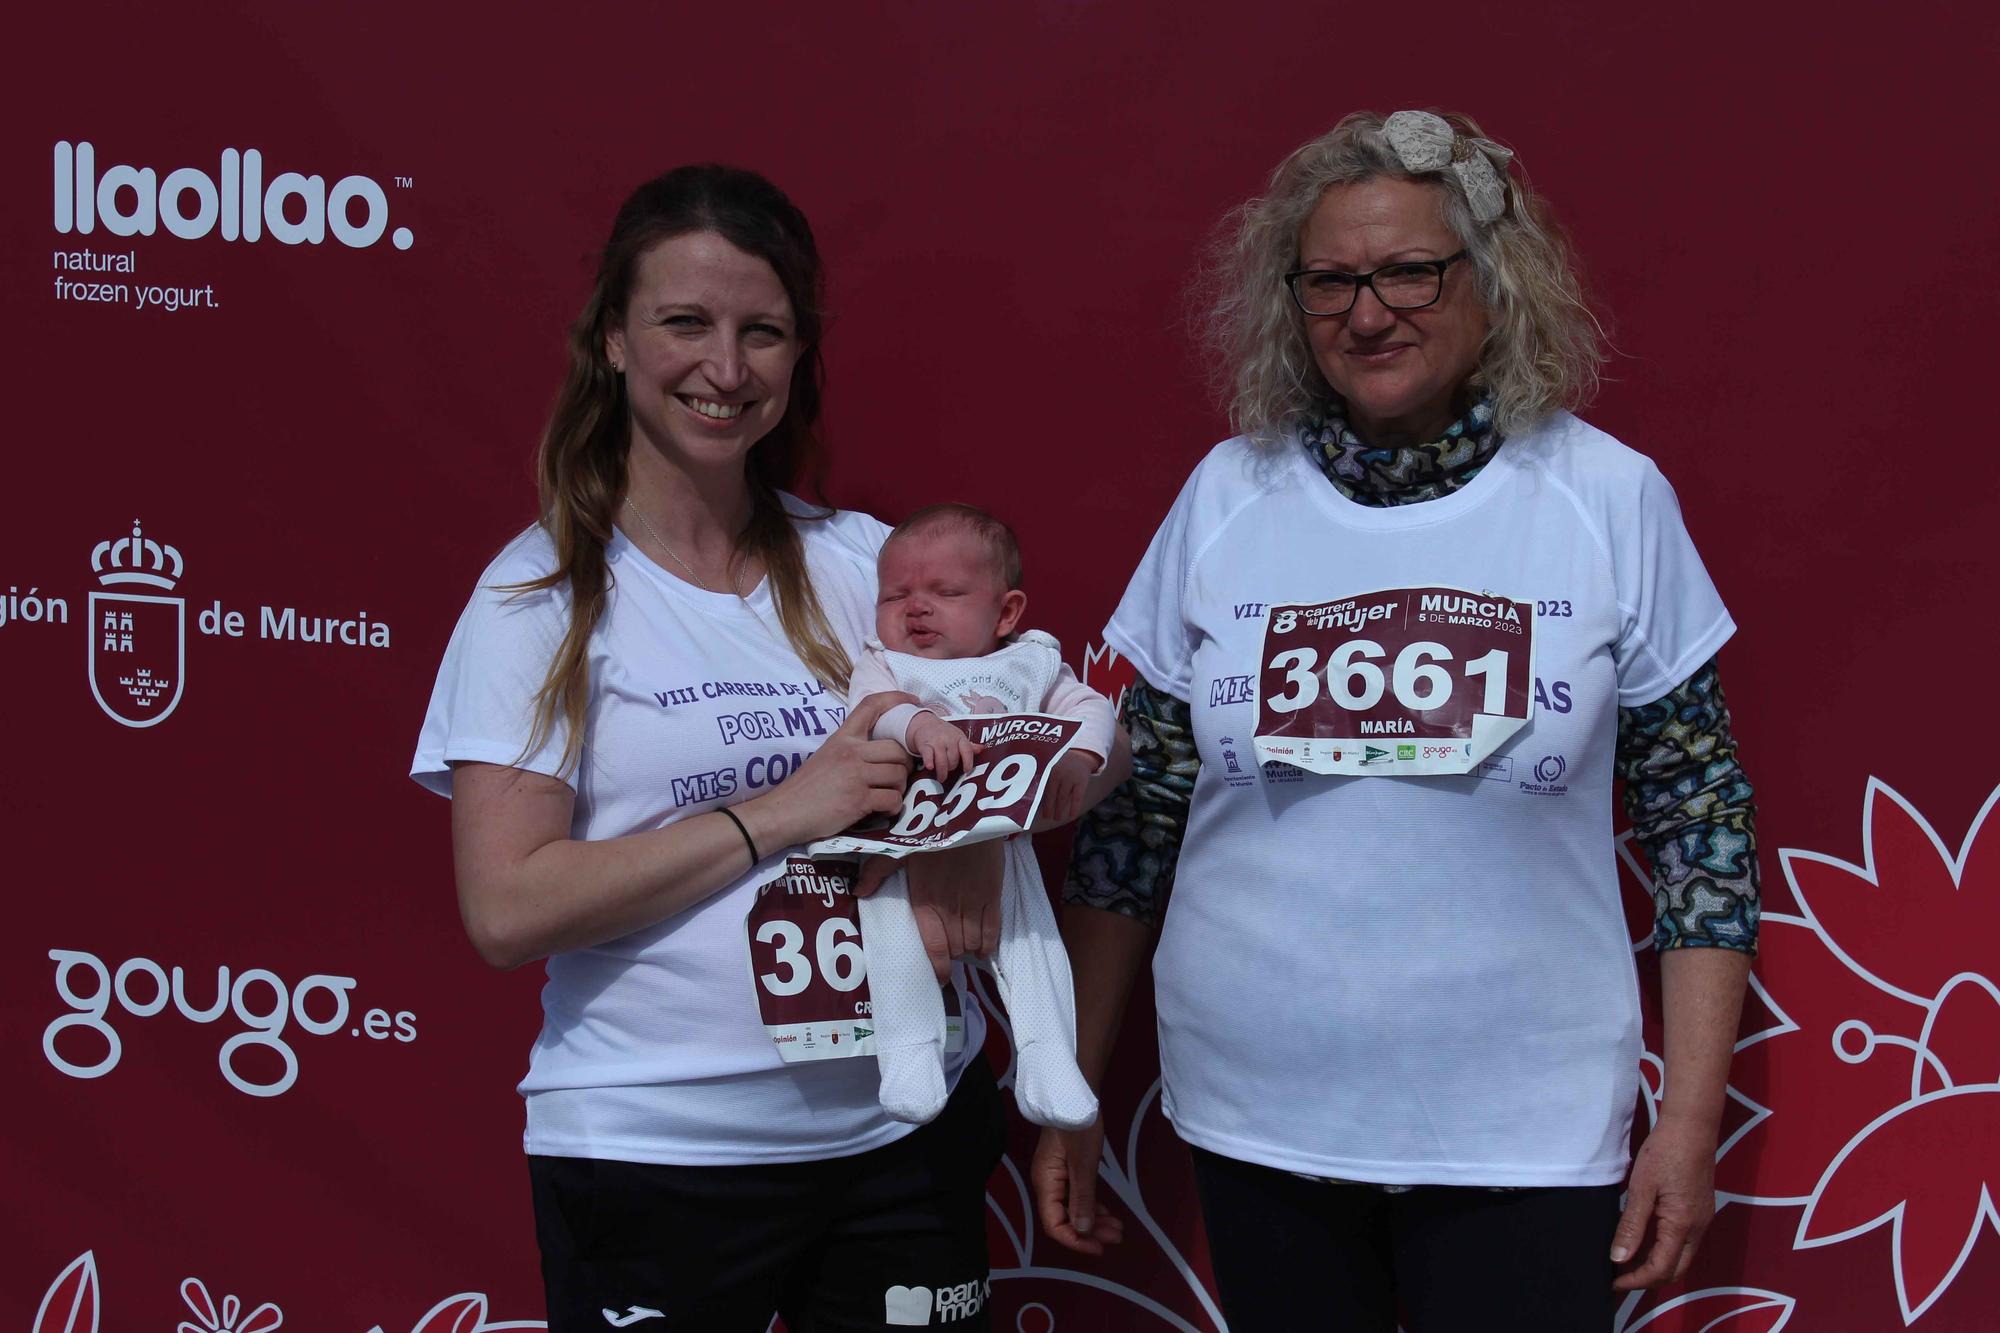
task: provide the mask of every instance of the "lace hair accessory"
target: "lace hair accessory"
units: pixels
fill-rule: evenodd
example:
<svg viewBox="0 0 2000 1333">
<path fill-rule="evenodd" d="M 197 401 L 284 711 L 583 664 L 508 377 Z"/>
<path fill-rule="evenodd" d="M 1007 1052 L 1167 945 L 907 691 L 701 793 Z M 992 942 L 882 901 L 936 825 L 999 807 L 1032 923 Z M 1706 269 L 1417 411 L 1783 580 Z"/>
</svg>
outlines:
<svg viewBox="0 0 2000 1333">
<path fill-rule="evenodd" d="M 1482 224 L 1491 224 L 1504 213 L 1506 204 L 1506 175 L 1513 151 L 1486 139 L 1460 135 L 1442 118 L 1430 112 L 1406 110 L 1393 113 L 1383 123 L 1382 132 L 1408 173 L 1421 174 L 1451 170 L 1463 188 L 1473 217 Z"/>
</svg>

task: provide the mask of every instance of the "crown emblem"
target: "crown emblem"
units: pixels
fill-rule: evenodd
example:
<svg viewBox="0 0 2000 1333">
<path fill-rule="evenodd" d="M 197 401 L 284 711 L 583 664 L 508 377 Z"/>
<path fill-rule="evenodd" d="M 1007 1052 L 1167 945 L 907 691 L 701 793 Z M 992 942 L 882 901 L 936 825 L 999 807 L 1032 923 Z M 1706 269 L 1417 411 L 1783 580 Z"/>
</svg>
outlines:
<svg viewBox="0 0 2000 1333">
<path fill-rule="evenodd" d="M 183 571 L 183 559 L 178 549 L 143 536 L 139 522 L 135 520 L 130 538 L 101 541 L 92 551 L 91 565 L 102 585 L 144 584 L 168 590 L 172 590 Z"/>
</svg>

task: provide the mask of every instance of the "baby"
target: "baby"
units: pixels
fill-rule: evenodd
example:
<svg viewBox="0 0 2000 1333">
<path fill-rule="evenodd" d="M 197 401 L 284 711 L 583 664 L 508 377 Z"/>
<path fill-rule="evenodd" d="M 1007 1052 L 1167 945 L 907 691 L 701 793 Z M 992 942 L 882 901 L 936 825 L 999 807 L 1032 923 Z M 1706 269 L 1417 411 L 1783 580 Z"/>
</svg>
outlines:
<svg viewBox="0 0 2000 1333">
<path fill-rule="evenodd" d="M 900 689 L 924 702 L 887 710 L 873 735 L 899 742 L 940 780 L 974 764 L 981 748 L 943 718 L 947 714 L 1040 712 L 1072 717 L 1084 723 L 1075 743 L 1050 773 L 1041 809 L 1061 823 L 1077 816 L 1087 781 L 1110 754 L 1115 723 L 1111 705 L 1063 665 L 1057 640 L 1041 631 L 1018 631 L 1025 607 L 1018 543 L 1005 524 L 970 506 L 951 504 L 923 508 L 894 530 L 880 551 L 876 634 L 853 673 L 851 698 Z M 1094 1122 L 1098 1104 L 1076 1063 L 1073 982 L 1029 838 L 1006 841 L 1000 942 L 992 962 L 1016 1043 L 1015 1094 L 1024 1116 L 1039 1124 L 1078 1129 Z M 880 1069 L 880 1103 L 890 1117 L 919 1124 L 935 1117 L 947 1099 L 942 1070 L 944 1014 L 939 987 L 909 905 L 905 878 L 898 872 L 859 906 Z"/>
</svg>

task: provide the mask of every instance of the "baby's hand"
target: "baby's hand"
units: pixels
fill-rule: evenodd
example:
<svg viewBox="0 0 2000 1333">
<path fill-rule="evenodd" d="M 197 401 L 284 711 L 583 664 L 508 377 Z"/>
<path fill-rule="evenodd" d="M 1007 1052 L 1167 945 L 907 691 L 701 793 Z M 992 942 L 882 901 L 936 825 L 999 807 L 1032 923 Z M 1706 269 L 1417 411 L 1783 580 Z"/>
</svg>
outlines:
<svg viewBox="0 0 2000 1333">
<path fill-rule="evenodd" d="M 1072 750 L 1059 761 L 1049 775 L 1041 815 L 1059 824 L 1069 823 L 1081 814 L 1082 798 L 1090 778 L 1102 764 L 1101 758 L 1091 752 Z"/>
<path fill-rule="evenodd" d="M 970 769 L 982 747 L 974 744 L 964 732 L 930 712 L 921 712 L 911 723 L 906 734 L 906 745 L 939 780 L 947 779 L 958 767 Z"/>
</svg>

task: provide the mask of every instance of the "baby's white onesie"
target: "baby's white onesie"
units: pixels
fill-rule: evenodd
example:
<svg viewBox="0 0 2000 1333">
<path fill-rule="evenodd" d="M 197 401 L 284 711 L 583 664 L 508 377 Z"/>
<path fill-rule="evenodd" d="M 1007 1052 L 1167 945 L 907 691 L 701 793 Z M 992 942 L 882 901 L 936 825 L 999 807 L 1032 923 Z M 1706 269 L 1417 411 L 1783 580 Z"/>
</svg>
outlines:
<svg viewBox="0 0 2000 1333">
<path fill-rule="evenodd" d="M 1038 1124 L 1078 1129 L 1095 1121 L 1098 1105 L 1076 1063 L 1073 980 L 1029 837 L 1017 836 L 1004 843 L 1001 940 L 991 963 L 1006 1005 L 1016 1048 L 1015 1095 L 1025 1117 Z M 1046 633 L 1028 630 L 984 658 L 934 659 L 889 650 L 873 637 L 853 674 L 849 698 L 898 689 L 916 696 L 922 704 L 893 707 L 877 722 L 873 736 L 905 744 L 909 723 L 923 710 L 943 716 L 1036 711 L 1077 718 L 1085 725 L 1074 746 L 1107 758 L 1116 724 L 1108 701 L 1076 680 L 1061 658 L 1059 642 Z M 937 1116 L 947 1098 L 942 1069 L 945 1018 L 940 991 L 909 905 L 906 877 L 899 870 L 874 894 L 858 902 L 881 1076 L 880 1104 L 891 1117 L 920 1124 Z"/>
</svg>

